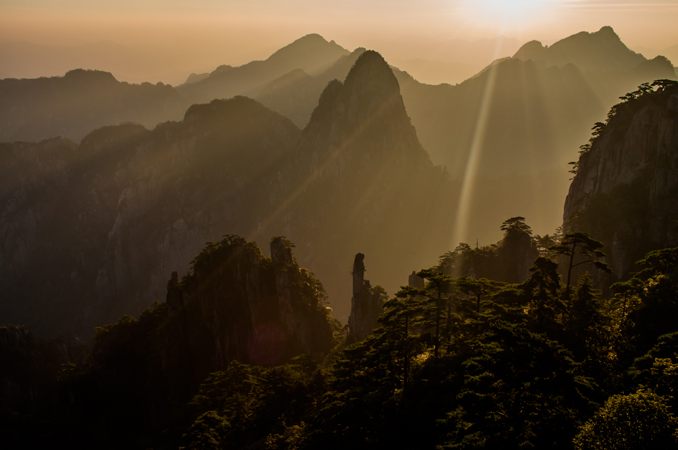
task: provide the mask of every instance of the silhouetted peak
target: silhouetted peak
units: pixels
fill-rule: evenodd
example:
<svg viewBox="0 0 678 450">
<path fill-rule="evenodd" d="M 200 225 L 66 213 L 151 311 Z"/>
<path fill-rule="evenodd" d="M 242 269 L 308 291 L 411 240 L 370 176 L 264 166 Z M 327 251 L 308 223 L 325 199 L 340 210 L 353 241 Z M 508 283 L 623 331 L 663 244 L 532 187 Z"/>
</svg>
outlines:
<svg viewBox="0 0 678 450">
<path fill-rule="evenodd" d="M 526 43 L 515 53 L 513 57 L 519 59 L 526 61 L 531 59 L 533 60 L 540 59 L 542 54 L 547 47 L 543 45 L 540 41 L 533 40 Z"/>
<path fill-rule="evenodd" d="M 547 47 L 542 47 L 540 43 L 533 41 L 526 44 L 514 55 L 515 58 L 525 60 L 544 61 L 550 65 L 564 66 L 569 63 L 574 64 L 582 70 L 591 71 L 629 70 L 645 60 L 643 56 L 628 49 L 611 27 L 606 26 L 595 32 L 581 32 L 563 39 Z"/>
<path fill-rule="evenodd" d="M 96 129 L 83 138 L 81 142 L 80 148 L 90 152 L 99 150 L 104 147 L 110 147 L 129 142 L 137 137 L 149 132 L 145 127 L 139 124 L 129 123 L 125 123 L 118 125 L 106 126 Z"/>
<path fill-rule="evenodd" d="M 98 83 L 117 84 L 118 81 L 111 73 L 97 70 L 74 69 L 69 71 L 64 75 L 64 79 L 72 82 L 81 83 L 90 83 L 94 82 Z"/>
<path fill-rule="evenodd" d="M 291 45 L 298 44 L 319 43 L 317 44 L 328 43 L 320 34 L 315 33 L 311 33 L 304 36 L 294 41 Z M 330 44 L 335 42 L 331 41 Z"/>
<path fill-rule="evenodd" d="M 659 55 L 651 60 L 643 61 L 633 68 L 632 72 L 646 79 L 669 78 L 674 78 L 676 74 L 673 64 L 666 57 Z"/>
<path fill-rule="evenodd" d="M 365 118 L 387 115 L 406 116 L 398 82 L 388 64 L 379 53 L 370 50 L 361 54 L 347 75 L 344 83 L 334 80 L 329 83 L 321 95 L 318 106 L 314 112 L 310 124 L 324 120 L 320 117 L 343 115 L 347 120 L 355 125 Z"/>
<path fill-rule="evenodd" d="M 256 101 L 250 98 L 242 96 L 237 96 L 230 99 L 216 99 L 207 104 L 194 104 L 185 112 L 184 123 L 199 121 L 219 119 L 230 116 L 234 113 L 240 114 L 264 111 L 275 114 Z"/>
<path fill-rule="evenodd" d="M 595 34 L 610 39 L 608 38 L 613 38 L 617 40 L 621 40 L 611 26 L 604 26 L 597 32 L 591 34 Z"/>
<path fill-rule="evenodd" d="M 233 69 L 233 67 L 229 65 L 219 65 L 213 72 L 213 74 L 217 75 L 225 73 Z"/>
<path fill-rule="evenodd" d="M 359 89 L 363 95 L 382 96 L 389 97 L 393 95 L 399 95 L 400 90 L 398 82 L 389 65 L 379 53 L 372 50 L 368 50 L 363 52 L 356 61 L 346 78 L 345 84 L 348 90 Z"/>
<path fill-rule="evenodd" d="M 320 34 L 309 34 L 294 41 L 288 45 L 280 49 L 271 55 L 267 60 L 281 60 L 287 58 L 299 58 L 300 54 L 323 52 L 334 53 L 332 52 L 348 53 L 348 51 L 344 49 L 333 41 L 329 42 L 324 39 Z"/>
<path fill-rule="evenodd" d="M 208 73 L 200 73 L 202 74 L 191 73 L 185 81 L 184 84 L 191 84 L 196 83 L 203 80 L 207 78 L 211 75 Z"/>
<path fill-rule="evenodd" d="M 364 50 L 364 48 L 360 57 L 356 62 L 355 67 L 373 65 L 371 66 L 377 67 L 386 68 L 387 71 L 390 71 L 389 65 L 382 56 L 381 54 L 376 51 L 372 50 Z"/>
<path fill-rule="evenodd" d="M 431 164 L 427 154 L 418 141 L 415 130 L 405 109 L 398 82 L 389 65 L 379 53 L 369 50 L 361 54 L 348 74 L 343 84 L 335 79 L 327 85 L 304 133 L 309 142 L 317 142 L 319 136 L 324 136 L 325 143 L 329 141 L 328 149 L 343 145 L 346 136 L 352 136 L 351 141 L 355 148 L 362 152 L 366 149 L 412 164 Z"/>
</svg>

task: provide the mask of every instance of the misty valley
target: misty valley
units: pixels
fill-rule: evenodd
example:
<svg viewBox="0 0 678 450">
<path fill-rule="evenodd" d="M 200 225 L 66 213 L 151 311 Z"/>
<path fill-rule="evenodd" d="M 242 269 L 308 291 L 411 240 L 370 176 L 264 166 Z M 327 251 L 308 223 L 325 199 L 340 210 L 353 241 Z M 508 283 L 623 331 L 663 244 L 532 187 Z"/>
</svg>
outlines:
<svg viewBox="0 0 678 450">
<path fill-rule="evenodd" d="M 460 84 L 429 85 L 392 65 L 378 52 L 360 47 L 351 51 L 315 33 L 300 38 L 263 59 L 193 74 L 181 85 L 120 82 L 112 73 L 73 67 L 64 76 L 0 80 L 0 442 L 1 448 L 138 449 L 674 449 L 678 443 L 678 78 L 672 62 L 662 55 L 649 59 L 629 49 L 610 26 L 595 32 L 580 32 L 550 44 L 528 41 L 512 57 L 500 58 Z"/>
</svg>

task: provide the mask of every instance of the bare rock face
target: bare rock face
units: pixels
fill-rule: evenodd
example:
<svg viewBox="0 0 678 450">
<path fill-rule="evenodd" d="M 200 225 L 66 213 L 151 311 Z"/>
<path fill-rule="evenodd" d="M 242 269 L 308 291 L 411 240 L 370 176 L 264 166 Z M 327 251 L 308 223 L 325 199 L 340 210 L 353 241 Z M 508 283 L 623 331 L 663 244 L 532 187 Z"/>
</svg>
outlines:
<svg viewBox="0 0 678 450">
<path fill-rule="evenodd" d="M 355 257 L 352 274 L 353 282 L 353 295 L 351 301 L 351 314 L 348 321 L 349 329 L 349 333 L 347 341 L 351 343 L 360 341 L 366 338 L 378 325 L 378 319 L 383 311 L 383 300 L 378 291 L 373 290 L 369 281 L 364 279 L 365 266 L 364 263 L 364 254 L 358 253 Z"/>
<path fill-rule="evenodd" d="M 606 245 L 605 251 L 615 276 L 621 278 L 634 268 L 634 263 L 650 250 L 678 245 L 678 138 L 678 83 L 668 82 L 662 86 L 656 86 L 657 92 L 647 92 L 616 106 L 610 121 L 588 151 L 579 158 L 578 171 L 571 184 L 564 211 L 565 230 L 586 230 Z"/>
</svg>

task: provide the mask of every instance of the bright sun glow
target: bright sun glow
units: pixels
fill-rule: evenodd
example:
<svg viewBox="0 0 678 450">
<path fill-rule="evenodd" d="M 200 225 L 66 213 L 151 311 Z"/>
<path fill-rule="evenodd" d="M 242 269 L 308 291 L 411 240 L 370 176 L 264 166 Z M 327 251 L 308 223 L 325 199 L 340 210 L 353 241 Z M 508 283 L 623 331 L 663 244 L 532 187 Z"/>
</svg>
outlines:
<svg viewBox="0 0 678 450">
<path fill-rule="evenodd" d="M 556 0 L 464 0 L 463 7 L 469 19 L 476 22 L 486 22 L 490 21 L 508 27 L 525 25 L 544 18 L 555 10 L 555 6 L 562 2 Z"/>
</svg>

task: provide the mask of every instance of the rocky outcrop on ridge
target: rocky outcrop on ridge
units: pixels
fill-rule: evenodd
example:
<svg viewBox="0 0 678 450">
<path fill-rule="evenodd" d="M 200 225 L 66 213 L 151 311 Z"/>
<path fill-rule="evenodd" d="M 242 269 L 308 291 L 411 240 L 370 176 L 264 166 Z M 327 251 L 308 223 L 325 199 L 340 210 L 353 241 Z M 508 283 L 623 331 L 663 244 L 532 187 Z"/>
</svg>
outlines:
<svg viewBox="0 0 678 450">
<path fill-rule="evenodd" d="M 378 318 L 383 312 L 383 304 L 384 300 L 379 291 L 372 288 L 369 280 L 365 280 L 364 273 L 365 273 L 364 254 L 358 253 L 355 257 L 352 274 L 353 278 L 353 295 L 351 301 L 351 313 L 348 321 L 349 331 L 347 339 L 347 343 L 351 343 L 360 341 L 366 338 L 378 325 Z"/>
</svg>

